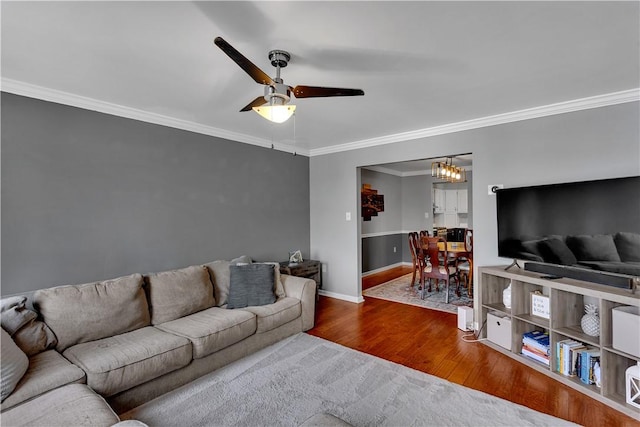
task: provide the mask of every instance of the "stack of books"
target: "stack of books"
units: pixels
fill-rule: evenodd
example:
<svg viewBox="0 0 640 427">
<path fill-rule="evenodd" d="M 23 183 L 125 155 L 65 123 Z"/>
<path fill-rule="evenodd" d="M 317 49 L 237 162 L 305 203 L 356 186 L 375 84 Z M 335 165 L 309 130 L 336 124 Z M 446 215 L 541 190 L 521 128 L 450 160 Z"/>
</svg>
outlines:
<svg viewBox="0 0 640 427">
<path fill-rule="evenodd" d="M 570 339 L 566 339 L 556 343 L 556 361 L 557 371 L 563 375 L 580 377 L 578 378 L 585 384 L 600 386 L 600 350 L 593 347 L 588 347 L 582 343 Z"/>
<path fill-rule="evenodd" d="M 566 376 L 576 376 L 576 367 L 579 353 L 582 351 L 587 349 L 583 343 L 570 339 L 567 339 L 556 342 L 556 370 L 560 373 Z"/>
<path fill-rule="evenodd" d="M 549 334 L 546 332 L 536 331 L 532 331 L 523 334 L 522 343 L 523 341 L 522 355 L 548 366 L 550 365 L 550 353 Z"/>
</svg>

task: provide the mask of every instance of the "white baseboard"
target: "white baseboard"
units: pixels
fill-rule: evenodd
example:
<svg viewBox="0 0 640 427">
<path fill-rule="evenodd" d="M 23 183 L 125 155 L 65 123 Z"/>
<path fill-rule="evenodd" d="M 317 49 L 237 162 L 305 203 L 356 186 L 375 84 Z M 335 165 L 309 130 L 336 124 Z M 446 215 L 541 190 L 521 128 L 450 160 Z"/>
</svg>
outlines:
<svg viewBox="0 0 640 427">
<path fill-rule="evenodd" d="M 362 273 L 362 277 L 366 277 L 370 275 L 379 273 L 396 267 L 403 266 L 412 266 L 412 263 L 408 262 L 401 262 L 383 267 L 373 270 L 372 270 Z"/>
<path fill-rule="evenodd" d="M 356 297 L 324 290 L 323 291 L 322 289 L 318 291 L 319 295 L 342 300 L 355 303 L 362 303 L 364 302 L 364 298 L 362 296 Z"/>
</svg>

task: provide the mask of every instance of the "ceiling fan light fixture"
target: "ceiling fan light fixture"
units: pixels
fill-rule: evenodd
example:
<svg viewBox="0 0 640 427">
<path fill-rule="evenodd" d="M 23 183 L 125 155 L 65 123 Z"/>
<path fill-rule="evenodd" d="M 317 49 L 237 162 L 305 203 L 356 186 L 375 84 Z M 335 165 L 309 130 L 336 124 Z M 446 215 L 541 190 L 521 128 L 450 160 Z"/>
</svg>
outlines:
<svg viewBox="0 0 640 427">
<path fill-rule="evenodd" d="M 266 106 L 254 107 L 252 109 L 261 116 L 270 121 L 277 123 L 284 123 L 294 114 L 296 107 L 295 105 L 270 105 Z"/>
</svg>

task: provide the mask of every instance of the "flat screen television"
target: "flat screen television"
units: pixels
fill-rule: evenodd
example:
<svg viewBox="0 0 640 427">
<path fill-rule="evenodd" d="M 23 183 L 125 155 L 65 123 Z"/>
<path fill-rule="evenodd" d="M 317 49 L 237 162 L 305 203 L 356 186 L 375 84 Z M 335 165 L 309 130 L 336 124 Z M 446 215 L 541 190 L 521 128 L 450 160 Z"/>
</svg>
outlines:
<svg viewBox="0 0 640 427">
<path fill-rule="evenodd" d="M 498 238 L 498 253 L 500 257 L 526 261 L 525 269 L 544 273 L 553 277 L 567 277 L 620 287 L 629 288 L 640 279 L 640 176 L 503 189 L 496 191 Z"/>
</svg>

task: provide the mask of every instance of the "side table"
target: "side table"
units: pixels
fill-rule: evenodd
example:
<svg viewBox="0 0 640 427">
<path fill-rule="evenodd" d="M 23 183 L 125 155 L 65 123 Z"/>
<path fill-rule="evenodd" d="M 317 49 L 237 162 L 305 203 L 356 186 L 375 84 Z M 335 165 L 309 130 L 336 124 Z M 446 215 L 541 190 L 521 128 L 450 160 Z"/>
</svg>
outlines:
<svg viewBox="0 0 640 427">
<path fill-rule="evenodd" d="M 317 291 L 322 289 L 322 266 L 320 261 L 314 260 L 306 260 L 299 263 L 291 263 L 287 261 L 280 262 L 280 273 L 300 277 L 312 279 L 315 281 L 317 286 L 316 291 L 316 296 L 318 295 Z"/>
</svg>

